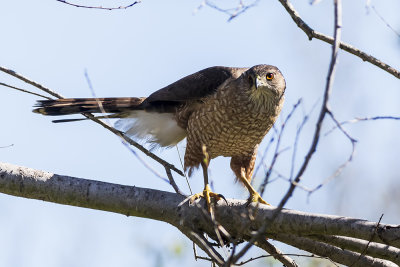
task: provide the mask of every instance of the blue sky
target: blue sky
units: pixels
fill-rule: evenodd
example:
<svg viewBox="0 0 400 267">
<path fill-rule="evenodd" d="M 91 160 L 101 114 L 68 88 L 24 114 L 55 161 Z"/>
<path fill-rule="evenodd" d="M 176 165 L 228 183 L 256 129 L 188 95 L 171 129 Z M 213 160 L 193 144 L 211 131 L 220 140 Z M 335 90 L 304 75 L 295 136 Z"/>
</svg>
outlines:
<svg viewBox="0 0 400 267">
<path fill-rule="evenodd" d="M 20 0 L 0 2 L 1 39 L 0 44 L 0 63 L 68 97 L 91 97 L 84 74 L 87 69 L 97 96 L 144 96 L 182 77 L 204 68 L 216 65 L 245 67 L 262 63 L 275 65 L 280 68 L 287 81 L 286 101 L 282 116 L 286 116 L 298 99 L 303 97 L 303 103 L 286 130 L 282 147 L 292 148 L 297 126 L 305 113 L 317 105 L 300 137 L 296 163 L 297 169 L 309 147 L 325 83 L 330 57 L 330 46 L 317 40 L 309 41 L 277 1 L 262 1 L 231 22 L 227 22 L 227 15 L 206 7 L 193 14 L 202 1 L 146 1 L 126 10 L 109 11 L 74 8 L 53 0 L 35 1 Z M 208 266 L 208 263 L 193 261 L 190 242 L 174 228 L 159 222 L 96 211 L 0 195 L 0 266 L 164 266 L 187 265 Z M 33 104 L 39 98 L 1 87 L 0 123 L 0 146 L 14 145 L 0 150 L 2 161 L 61 174 L 170 191 L 170 186 L 155 176 L 132 155 L 115 136 L 91 122 L 52 124 L 51 118 L 31 113 Z M 298 189 L 288 203 L 287 208 L 357 217 L 376 220 L 384 213 L 383 222 L 398 223 L 399 182 L 400 121 L 376 121 L 347 125 L 346 130 L 359 141 L 353 162 L 335 179 L 310 196 L 304 190 Z M 400 116 L 400 82 L 395 77 L 341 50 L 330 105 L 339 122 L 358 117 L 382 115 Z M 343 40 L 373 55 L 396 68 L 400 68 L 400 40 L 371 9 L 368 13 L 364 1 L 345 1 L 343 8 Z M 303 178 L 303 185 L 312 188 L 331 175 L 350 153 L 351 145 L 338 130 L 322 138 L 314 159 Z M 307 23 L 316 30 L 331 35 L 333 28 L 332 1 L 323 1 L 317 5 L 309 5 L 307 1 L 297 1 L 293 4 Z M 247 192 L 234 182 L 228 159 L 218 158 L 211 163 L 210 169 L 215 191 L 229 198 L 247 198 Z M 394 28 L 399 29 L 400 2 L 394 1 L 372 1 L 376 8 Z M 264 198 L 273 205 L 277 204 L 288 188 L 287 181 L 278 180 L 268 186 Z M 288 176 L 291 164 L 291 150 L 282 154 L 276 170 Z M 173 149 L 156 151 L 158 155 L 180 167 L 177 151 Z M 0 73 L 0 82 L 35 90 L 10 76 Z M 202 190 L 202 177 L 199 171 L 189 181 L 194 192 Z M 185 180 L 176 176 L 177 183 L 185 192 L 189 192 Z M 329 118 L 323 126 L 323 133 L 327 132 L 333 125 Z M 141 155 L 161 173 L 163 168 Z M 259 183 L 264 172 L 260 171 L 254 182 Z M 264 152 L 270 134 L 259 149 Z M 251 255 L 259 255 L 261 251 L 253 250 Z M 182 254 L 176 255 L 176 248 L 182 249 Z M 178 146 L 183 156 L 183 143 Z M 122 4 L 107 2 L 108 6 Z"/>
</svg>

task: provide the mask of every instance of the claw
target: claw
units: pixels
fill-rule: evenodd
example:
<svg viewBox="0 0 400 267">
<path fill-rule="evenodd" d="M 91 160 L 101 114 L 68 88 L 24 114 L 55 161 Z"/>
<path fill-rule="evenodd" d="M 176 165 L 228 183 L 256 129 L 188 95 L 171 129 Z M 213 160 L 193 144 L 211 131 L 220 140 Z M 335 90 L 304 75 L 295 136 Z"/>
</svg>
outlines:
<svg viewBox="0 0 400 267">
<path fill-rule="evenodd" d="M 219 201 L 219 199 L 223 199 L 226 203 L 228 206 L 228 203 L 226 199 L 222 194 L 218 194 L 217 196 Z"/>
<path fill-rule="evenodd" d="M 208 184 L 207 184 L 204 189 L 202 193 L 198 193 L 193 195 L 189 200 L 190 203 L 192 203 L 197 199 L 203 197 L 206 201 L 208 211 L 211 213 L 211 198 L 214 198 L 215 202 L 216 202 L 221 199 L 222 199 L 227 203 L 228 203 L 226 199 L 223 195 L 212 192 Z"/>
<path fill-rule="evenodd" d="M 248 205 L 253 202 L 255 202 L 265 204 L 270 206 L 271 205 L 264 200 L 262 198 L 259 194 L 260 193 L 255 192 L 251 194 L 248 200 Z"/>
</svg>

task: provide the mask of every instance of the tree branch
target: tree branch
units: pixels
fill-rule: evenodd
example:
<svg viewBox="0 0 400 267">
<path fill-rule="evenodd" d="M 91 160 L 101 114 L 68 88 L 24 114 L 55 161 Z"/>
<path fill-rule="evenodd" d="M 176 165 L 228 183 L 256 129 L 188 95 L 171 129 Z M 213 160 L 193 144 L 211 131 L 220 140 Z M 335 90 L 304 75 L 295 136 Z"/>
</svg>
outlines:
<svg viewBox="0 0 400 267">
<path fill-rule="evenodd" d="M 291 245 L 298 248 L 318 255 L 327 257 L 331 259 L 336 262 L 343 264 L 347 266 L 358 267 L 363 267 L 367 266 L 376 267 L 399 267 L 396 264 L 385 260 L 378 259 L 358 253 L 354 252 L 321 242 L 315 241 L 311 239 L 287 234 L 277 234 L 272 236 L 273 238 L 280 241 Z"/>
<path fill-rule="evenodd" d="M 283 6 L 292 18 L 298 27 L 308 36 L 309 40 L 315 38 L 330 44 L 334 44 L 334 38 L 318 32 L 313 29 L 301 18 L 299 14 L 294 8 L 292 4 L 287 0 L 278 0 Z M 370 55 L 351 45 L 346 43 L 340 42 L 340 48 L 347 52 L 348 52 L 360 58 L 364 61 L 366 61 L 380 68 L 396 77 L 400 80 L 400 71 L 399 71 L 387 64 Z"/>
<path fill-rule="evenodd" d="M 359 253 L 363 253 L 366 248 L 365 254 L 374 257 L 388 260 L 394 262 L 400 266 L 400 259 L 399 257 L 400 253 L 400 249 L 386 245 L 372 242 L 368 245 L 368 241 L 349 237 L 337 236 L 312 235 L 306 237 L 333 245 L 338 247 L 342 249 L 346 249 L 354 251 Z"/>
<path fill-rule="evenodd" d="M 207 234 L 211 238 L 217 241 L 214 225 L 210 218 L 203 216 L 204 199 L 190 205 L 187 198 L 178 194 L 151 189 L 128 186 L 83 179 L 60 175 L 4 163 L 0 163 L 0 192 L 11 195 L 73 206 L 89 208 L 162 221 L 175 226 L 204 250 L 210 258 L 220 265 L 223 260 L 222 256 L 204 239 L 203 234 Z M 389 251 L 395 252 L 400 246 L 400 225 L 379 224 L 359 219 L 337 216 L 313 214 L 283 209 L 268 228 L 268 232 L 263 235 L 296 246 L 304 245 L 303 249 L 322 256 L 326 256 L 338 262 L 340 257 L 351 259 L 358 258 L 360 254 L 355 252 L 350 252 L 328 244 L 324 242 L 302 237 L 308 235 L 330 236 L 334 235 L 351 237 L 361 239 L 367 242 L 376 233 L 366 253 L 368 254 L 380 243 L 386 244 Z M 258 229 L 275 214 L 277 208 L 259 204 L 257 211 L 250 216 L 246 216 L 255 208 L 256 204 L 248 205 L 246 200 L 236 200 L 228 199 L 228 204 L 220 200 L 214 208 L 215 219 L 229 234 L 232 239 L 250 241 L 253 236 L 254 229 Z M 361 255 L 359 262 L 386 262 L 369 257 Z M 327 254 L 328 248 L 335 249 L 333 254 Z M 378 266 L 394 266 L 392 265 L 374 265 Z M 348 250 L 353 249 L 346 246 Z"/>
</svg>

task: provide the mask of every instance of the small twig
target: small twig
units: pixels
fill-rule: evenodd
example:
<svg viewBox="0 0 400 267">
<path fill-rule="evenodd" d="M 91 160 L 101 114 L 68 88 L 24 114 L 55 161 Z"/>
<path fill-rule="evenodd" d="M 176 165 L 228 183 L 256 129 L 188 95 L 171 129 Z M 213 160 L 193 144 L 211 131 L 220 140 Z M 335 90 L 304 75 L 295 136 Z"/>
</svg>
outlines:
<svg viewBox="0 0 400 267">
<path fill-rule="evenodd" d="M 354 266 L 360 259 L 361 257 L 365 255 L 367 251 L 369 246 L 377 233 L 379 226 L 384 214 L 382 214 L 379 219 L 373 233 L 372 233 L 371 237 L 368 242 L 367 244 L 355 262 L 350 265 L 350 267 Z"/>
<path fill-rule="evenodd" d="M 298 27 L 303 30 L 310 40 L 314 38 L 321 40 L 330 44 L 334 44 L 335 42 L 334 38 L 315 31 L 311 27 L 307 25 L 294 8 L 292 4 L 287 0 L 278 0 L 284 7 Z M 340 42 L 340 48 L 345 51 L 350 53 L 360 58 L 364 61 L 366 61 L 378 67 L 387 72 L 400 79 L 400 71 L 397 70 L 389 65 L 366 53 L 357 48 L 345 43 Z"/>
<path fill-rule="evenodd" d="M 42 85 L 23 76 L 10 69 L 0 66 L 0 71 L 2 71 L 23 81 L 34 86 L 43 91 L 55 97 L 60 99 L 64 98 L 63 96 L 57 93 L 46 87 L 42 86 Z"/>
<path fill-rule="evenodd" d="M 14 144 L 9 144 L 11 145 L 1 146 L 0 145 L 0 149 L 7 148 L 14 146 Z"/>
<path fill-rule="evenodd" d="M 248 5 L 245 5 L 242 0 L 240 0 L 237 7 L 233 8 L 229 8 L 225 9 L 220 7 L 213 3 L 207 0 L 204 0 L 201 4 L 195 11 L 194 13 L 198 12 L 202 7 L 207 6 L 218 11 L 226 14 L 229 15 L 228 22 L 229 22 L 240 15 L 247 11 L 248 9 L 253 7 L 257 5 L 260 0 L 256 0 L 252 3 Z"/>
<path fill-rule="evenodd" d="M 300 135 L 310 116 L 313 112 L 316 106 L 317 106 L 317 102 L 316 102 L 311 109 L 309 113 L 304 115 L 302 122 L 300 124 L 297 128 L 295 140 L 293 146 L 293 152 L 291 162 L 290 176 L 290 181 L 292 181 L 295 167 L 295 161 L 297 152 L 298 142 Z"/>
<path fill-rule="evenodd" d="M 392 116 L 377 116 L 373 117 L 355 118 L 347 121 L 341 122 L 340 121 L 339 125 L 337 124 L 324 134 L 326 136 L 330 134 L 340 126 L 338 125 L 342 126 L 346 124 L 358 123 L 359 122 L 365 121 L 384 120 L 400 120 L 400 117 Z"/>
<path fill-rule="evenodd" d="M 169 182 L 175 191 L 177 193 L 181 195 L 182 195 L 186 196 L 185 195 L 179 188 L 175 182 L 172 175 L 171 170 L 170 168 L 165 167 L 165 169 L 167 176 L 169 180 Z"/>
<path fill-rule="evenodd" d="M 191 231 L 187 234 L 186 232 L 181 230 L 184 234 L 185 234 L 210 257 L 211 261 L 215 262 L 219 265 L 221 265 L 225 262 L 223 258 L 213 247 L 209 245 L 207 239 L 206 241 L 205 237 L 200 234 Z M 204 258 L 199 256 L 196 257 L 199 259 L 209 260 L 208 258 Z"/>
<path fill-rule="evenodd" d="M 87 6 L 76 4 L 71 3 L 64 0 L 56 0 L 56 1 L 72 6 L 82 8 L 95 9 L 112 10 L 126 9 L 131 7 L 141 2 L 142 1 L 136 1 L 128 5 L 124 6 L 115 7 L 111 7 L 93 6 Z"/>
<path fill-rule="evenodd" d="M 337 168 L 333 174 L 326 178 L 323 182 L 318 185 L 313 189 L 311 189 L 308 193 L 308 197 L 313 193 L 321 188 L 330 181 L 335 178 L 339 176 L 343 170 L 352 160 L 354 156 L 357 142 L 357 140 L 350 136 L 350 134 L 345 131 L 337 120 L 334 116 L 332 112 L 328 109 L 328 114 L 334 122 L 335 123 L 337 128 L 339 128 L 342 133 L 348 138 L 351 143 L 352 147 L 352 149 L 349 156 L 345 162 L 343 163 Z"/>
<path fill-rule="evenodd" d="M 283 256 L 298 257 L 313 258 L 320 259 L 324 259 L 328 260 L 336 266 L 339 267 L 338 265 L 327 257 L 320 256 L 316 255 L 298 254 L 284 253 L 286 254 L 282 254 Z M 251 258 L 245 261 L 244 261 L 234 264 L 239 266 L 244 265 L 250 262 L 258 259 L 265 258 L 273 257 L 275 255 L 263 255 L 252 258 Z"/>
<path fill-rule="evenodd" d="M 339 166 L 334 172 L 332 175 L 327 178 L 313 189 L 311 189 L 308 193 L 308 197 L 313 193 L 319 189 L 333 179 L 341 174 L 343 170 L 353 159 L 356 148 L 357 140 L 350 136 L 350 134 L 346 132 L 346 130 L 342 128 L 342 127 L 333 114 L 332 111 L 328 110 L 328 113 L 331 118 L 336 125 L 336 127 L 340 129 L 340 131 L 348 138 L 351 143 L 351 151 L 349 156 L 346 161 Z"/>
<path fill-rule="evenodd" d="M 180 156 L 180 152 L 178 147 L 176 144 L 176 147 L 177 151 L 181 166 L 181 167 L 183 171 L 184 167 L 181 155 Z M 185 172 L 184 174 L 189 190 L 191 195 L 193 195 L 193 193 L 190 185 L 189 180 Z"/>
<path fill-rule="evenodd" d="M 378 17 L 379 17 L 386 26 L 391 30 L 400 38 L 400 33 L 393 28 L 386 20 L 377 10 L 374 5 L 370 5 L 370 6 Z"/>
<path fill-rule="evenodd" d="M 297 263 L 292 259 L 288 256 L 283 253 L 277 248 L 269 242 L 267 241 L 265 237 L 262 237 L 257 240 L 256 245 L 266 251 L 277 260 L 283 264 L 288 267 L 298 267 Z"/>
<path fill-rule="evenodd" d="M 121 138 L 131 145 L 135 147 L 151 158 L 158 162 L 166 168 L 168 168 L 174 171 L 179 174 L 179 175 L 184 176 L 183 172 L 175 167 L 175 166 L 162 159 L 141 145 L 134 141 L 126 135 L 125 134 L 110 126 L 106 124 L 100 120 L 96 118 L 91 114 L 87 113 L 82 114 L 86 117 L 99 124 L 110 131 L 117 135 L 120 135 Z"/>
<path fill-rule="evenodd" d="M 0 85 L 14 89 L 22 92 L 30 94 L 44 98 L 51 100 L 52 98 L 39 94 L 23 89 L 12 86 L 4 83 L 0 82 Z"/>
<path fill-rule="evenodd" d="M 280 142 L 284 132 L 286 126 L 291 117 L 294 113 L 299 105 L 302 103 L 302 99 L 300 98 L 292 108 L 292 109 L 287 116 L 284 121 L 281 125 L 281 128 L 278 135 L 274 155 L 268 170 L 265 176 L 264 180 L 259 189 L 260 195 L 262 196 L 264 192 L 265 188 L 268 183 L 268 181 L 276 162 L 280 154 L 279 150 L 280 146 Z"/>
</svg>

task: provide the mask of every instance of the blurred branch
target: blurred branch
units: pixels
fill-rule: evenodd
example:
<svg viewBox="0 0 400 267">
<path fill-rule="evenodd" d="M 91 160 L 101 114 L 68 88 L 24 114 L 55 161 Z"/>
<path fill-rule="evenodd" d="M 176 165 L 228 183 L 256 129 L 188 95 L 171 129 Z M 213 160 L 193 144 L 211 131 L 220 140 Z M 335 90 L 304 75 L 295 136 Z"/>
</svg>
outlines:
<svg viewBox="0 0 400 267">
<path fill-rule="evenodd" d="M 304 237 L 300 237 L 289 234 L 273 234 L 272 238 L 288 244 L 298 248 L 318 255 L 327 257 L 338 263 L 343 264 L 347 266 L 358 267 L 366 267 L 364 266 L 379 267 L 387 266 L 394 267 L 399 267 L 396 264 L 389 261 L 379 259 L 364 255 L 321 242 L 317 241 Z"/>
<path fill-rule="evenodd" d="M 318 32 L 313 29 L 301 18 L 299 14 L 294 8 L 292 4 L 287 0 L 278 0 L 284 7 L 298 27 L 303 30 L 310 40 L 314 38 L 321 40 L 330 44 L 334 44 L 334 38 Z M 400 79 L 400 71 L 397 70 L 389 65 L 366 53 L 357 48 L 345 43 L 340 42 L 340 48 L 360 58 L 364 61 L 366 61 L 380 68 L 396 77 Z"/>
<path fill-rule="evenodd" d="M 128 5 L 124 6 L 115 7 L 111 7 L 93 6 L 87 6 L 76 4 L 71 3 L 64 0 L 56 0 L 56 1 L 69 5 L 76 7 L 82 8 L 95 9 L 112 10 L 122 9 L 126 9 L 131 7 L 141 2 L 142 1 L 136 1 Z"/>
<path fill-rule="evenodd" d="M 368 241 L 349 237 L 338 236 L 318 235 L 311 235 L 306 237 L 329 244 L 336 246 L 342 249 L 346 249 L 360 253 L 363 253 L 365 250 L 365 254 L 373 257 L 378 258 L 385 259 L 394 262 L 400 266 L 400 261 L 399 257 L 400 253 L 400 249 L 386 245 L 372 242 L 368 245 Z"/>
<path fill-rule="evenodd" d="M 202 214 L 204 209 L 196 204 L 205 205 L 204 199 L 191 205 L 185 197 L 178 194 L 156 190 L 115 184 L 64 176 L 4 163 L 0 163 L 0 192 L 5 194 L 62 204 L 112 212 L 130 216 L 141 217 L 165 222 L 175 226 L 206 252 L 209 257 L 219 265 L 225 264 L 225 260 L 213 246 L 204 238 L 204 234 L 216 241 L 215 226 L 211 220 Z M 383 260 L 372 258 L 371 256 L 381 257 L 384 248 L 388 251 L 386 259 L 394 260 L 393 256 L 400 246 L 400 225 L 379 224 L 360 219 L 337 216 L 314 214 L 291 210 L 281 210 L 273 222 L 271 219 L 276 213 L 277 208 L 265 205 L 259 205 L 253 216 L 244 216 L 250 209 L 255 208 L 255 204 L 248 205 L 247 201 L 228 199 L 228 203 L 221 201 L 213 208 L 215 219 L 229 234 L 237 240 L 252 241 L 254 229 L 258 229 L 264 224 L 265 220 L 272 222 L 263 235 L 302 249 L 323 257 L 328 257 L 333 260 L 347 265 L 351 261 L 360 258 L 354 266 L 396 266 Z M 346 237 L 362 240 L 362 245 L 371 240 L 365 255 L 359 254 L 360 246 L 351 245 Z M 260 239 L 256 243 L 263 249 L 270 252 L 274 251 Z M 333 246 L 330 236 L 338 236 Z M 285 254 L 274 255 L 280 257 Z M 312 235 L 313 237 L 303 237 Z"/>
<path fill-rule="evenodd" d="M 123 133 L 105 123 L 90 113 L 82 113 L 82 115 L 91 120 L 99 124 L 119 137 L 124 141 L 135 147 L 141 151 L 146 155 L 161 164 L 164 168 L 172 170 L 179 174 L 179 175 L 184 176 L 183 172 L 177 168 L 173 165 L 162 159 L 138 143 L 133 140 L 129 137 Z M 44 86 L 21 75 L 10 69 L 0 66 L 0 71 L 2 71 L 35 87 L 59 99 L 65 98 L 63 96 L 52 90 Z M 167 177 L 171 180 L 172 176 Z M 176 190 L 173 184 L 171 183 L 175 190 Z"/>
<path fill-rule="evenodd" d="M 255 245 L 263 249 L 268 252 L 268 253 L 287 267 L 298 267 L 297 263 L 286 254 L 283 253 L 277 248 L 269 242 L 267 240 L 265 237 L 259 239 Z"/>
<path fill-rule="evenodd" d="M 200 5 L 193 13 L 197 13 L 202 7 L 207 6 L 218 11 L 226 14 L 230 16 L 229 17 L 228 22 L 232 20 L 248 10 L 248 9 L 253 7 L 256 6 L 259 1 L 260 0 L 255 0 L 250 4 L 246 4 L 242 1 L 244 0 L 239 0 L 237 7 L 233 8 L 222 8 L 208 0 L 203 0 L 203 1 Z"/>
<path fill-rule="evenodd" d="M 400 33 L 391 26 L 386 20 L 377 10 L 374 5 L 370 5 L 370 3 L 367 3 L 367 9 L 372 8 L 372 9 L 375 13 L 388 28 L 393 32 L 400 38 Z"/>
</svg>

